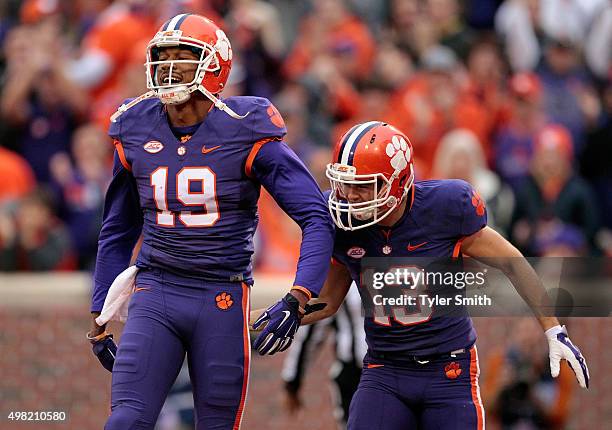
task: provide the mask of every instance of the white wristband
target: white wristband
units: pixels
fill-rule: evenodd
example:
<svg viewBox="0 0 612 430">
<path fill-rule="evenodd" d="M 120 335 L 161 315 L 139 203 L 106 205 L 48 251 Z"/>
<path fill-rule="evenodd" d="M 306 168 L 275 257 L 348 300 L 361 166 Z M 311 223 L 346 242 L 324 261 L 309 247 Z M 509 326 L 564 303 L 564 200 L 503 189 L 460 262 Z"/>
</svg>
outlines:
<svg viewBox="0 0 612 430">
<path fill-rule="evenodd" d="M 551 339 L 555 339 L 558 334 L 563 333 L 567 335 L 567 331 L 565 327 L 566 326 L 557 325 L 552 327 L 545 331 L 545 335 L 549 338 Z"/>
</svg>

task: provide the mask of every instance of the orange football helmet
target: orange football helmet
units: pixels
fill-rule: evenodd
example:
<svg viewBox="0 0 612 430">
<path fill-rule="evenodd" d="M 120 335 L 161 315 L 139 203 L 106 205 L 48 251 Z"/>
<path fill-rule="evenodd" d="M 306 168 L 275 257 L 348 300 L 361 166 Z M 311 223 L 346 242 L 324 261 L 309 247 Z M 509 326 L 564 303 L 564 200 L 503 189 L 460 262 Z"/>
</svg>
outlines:
<svg viewBox="0 0 612 430">
<path fill-rule="evenodd" d="M 401 204 L 414 183 L 413 150 L 410 141 L 406 135 L 391 125 L 376 120 L 356 125 L 343 135 L 335 147 L 332 163 L 327 165 L 326 174 L 331 183 L 332 191 L 328 200 L 329 210 L 336 225 L 343 230 L 355 230 L 374 225 L 386 217 Z M 369 199 L 358 201 L 350 201 L 350 194 L 353 187 L 359 188 L 361 193 L 369 195 Z M 354 225 L 354 219 L 360 221 Z"/>
<path fill-rule="evenodd" d="M 216 97 L 225 87 L 230 73 L 232 62 L 232 50 L 231 45 L 225 33 L 211 20 L 203 16 L 192 14 L 179 14 L 163 24 L 147 46 L 146 70 L 147 86 L 164 104 L 179 104 L 188 100 L 192 92 L 199 90 L 219 108 L 231 114 L 234 113 L 228 108 Z M 200 55 L 199 60 L 177 60 L 159 61 L 159 48 L 178 46 L 188 47 Z M 189 64 L 196 64 L 197 68 L 193 81 L 186 83 L 173 83 L 171 78 L 173 66 L 180 63 Z M 169 68 L 169 82 L 160 82 L 158 71 L 161 64 L 167 64 Z"/>
</svg>

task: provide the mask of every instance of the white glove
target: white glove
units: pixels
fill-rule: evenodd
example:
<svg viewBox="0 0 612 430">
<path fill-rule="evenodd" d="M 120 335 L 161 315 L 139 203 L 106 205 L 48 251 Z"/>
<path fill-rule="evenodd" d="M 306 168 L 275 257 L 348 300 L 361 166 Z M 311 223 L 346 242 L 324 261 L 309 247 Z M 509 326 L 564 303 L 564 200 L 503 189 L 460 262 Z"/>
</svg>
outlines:
<svg viewBox="0 0 612 430">
<path fill-rule="evenodd" d="M 588 388 L 589 384 L 589 372 L 586 362 L 579 349 L 570 340 L 565 326 L 561 326 L 557 325 L 547 330 L 545 333 L 548 340 L 550 365 L 551 373 L 554 378 L 558 377 L 560 370 L 560 360 L 565 359 L 574 372 L 581 388 Z"/>
</svg>

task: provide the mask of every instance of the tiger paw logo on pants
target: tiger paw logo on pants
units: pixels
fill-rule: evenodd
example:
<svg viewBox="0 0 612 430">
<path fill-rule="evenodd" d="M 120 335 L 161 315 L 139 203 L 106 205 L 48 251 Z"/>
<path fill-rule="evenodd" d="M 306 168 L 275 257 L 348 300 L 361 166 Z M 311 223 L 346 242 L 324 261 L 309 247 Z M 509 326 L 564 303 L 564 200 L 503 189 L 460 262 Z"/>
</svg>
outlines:
<svg viewBox="0 0 612 430">
<path fill-rule="evenodd" d="M 459 363 L 455 362 L 451 362 L 444 367 L 444 371 L 447 378 L 451 379 L 455 379 L 459 377 L 462 372 L 462 370 L 460 367 Z"/>
<path fill-rule="evenodd" d="M 228 309 L 233 305 L 233 301 L 231 296 L 229 293 L 223 292 L 222 292 L 215 297 L 216 305 L 219 309 L 223 310 L 227 310 Z"/>
</svg>

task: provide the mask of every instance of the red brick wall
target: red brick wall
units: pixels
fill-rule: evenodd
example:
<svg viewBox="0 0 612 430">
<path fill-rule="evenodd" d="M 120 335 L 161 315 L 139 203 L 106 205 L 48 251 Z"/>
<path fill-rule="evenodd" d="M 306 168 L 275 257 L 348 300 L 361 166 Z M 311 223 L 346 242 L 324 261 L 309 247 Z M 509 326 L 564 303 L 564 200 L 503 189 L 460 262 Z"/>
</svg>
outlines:
<svg viewBox="0 0 612 430">
<path fill-rule="evenodd" d="M 42 429 L 101 429 L 109 410 L 110 374 L 100 367 L 83 337 L 89 323 L 83 308 L 76 306 L 63 306 L 50 309 L 0 308 L 0 430 Z M 264 357 L 253 354 L 250 388 L 243 428 L 250 430 L 269 429 L 314 430 L 335 428 L 331 415 L 328 373 L 331 354 L 327 351 L 313 363 L 304 391 L 305 409 L 292 419 L 283 410 L 282 385 L 279 374 L 283 356 Z M 612 332 L 608 318 L 574 320 L 569 322 L 571 337 L 579 344 L 587 358 L 593 379 L 590 391 L 577 390 L 573 401 L 571 429 L 602 429 L 610 426 L 612 389 L 606 378 L 612 371 L 609 346 L 612 342 Z M 483 362 L 491 348 L 504 345 L 512 326 L 512 319 L 481 319 L 476 321 L 479 333 L 479 352 Z M 29 411 L 54 410 L 68 412 L 69 422 L 60 424 L 10 423 L 5 419 L 10 410 Z M 483 367 L 482 372 L 485 377 L 487 369 Z"/>
</svg>

